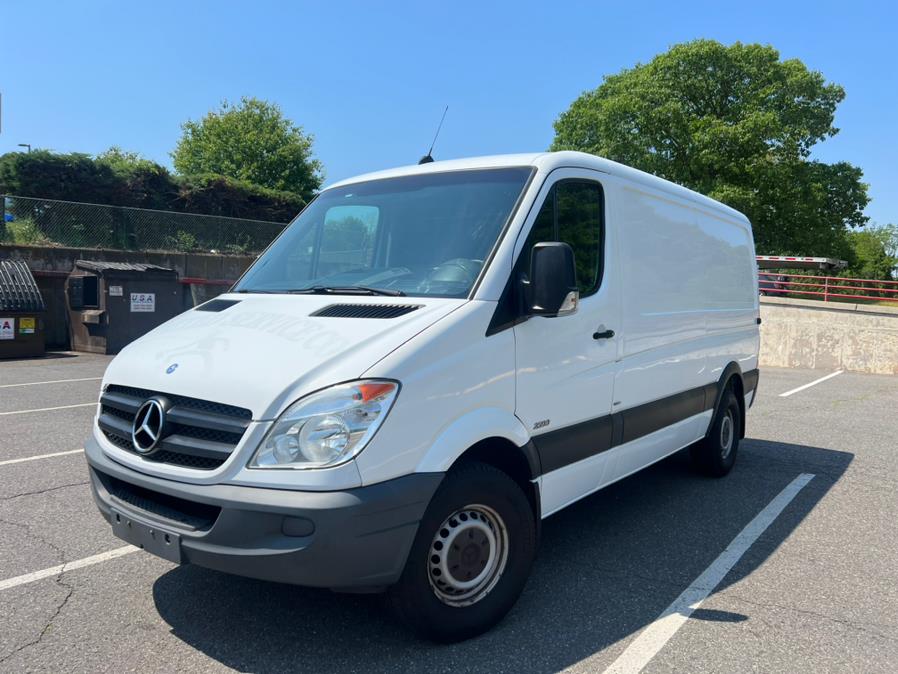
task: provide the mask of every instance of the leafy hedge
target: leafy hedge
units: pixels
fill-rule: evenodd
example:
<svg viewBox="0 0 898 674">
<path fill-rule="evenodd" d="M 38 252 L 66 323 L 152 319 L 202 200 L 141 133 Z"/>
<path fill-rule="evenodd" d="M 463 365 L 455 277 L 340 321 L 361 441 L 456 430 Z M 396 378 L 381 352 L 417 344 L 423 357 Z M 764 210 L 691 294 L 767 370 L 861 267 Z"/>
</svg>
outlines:
<svg viewBox="0 0 898 674">
<path fill-rule="evenodd" d="M 14 152 L 0 156 L 0 194 L 201 214 L 225 216 L 284 223 L 292 219 L 306 203 L 299 195 L 274 190 L 216 175 L 176 176 L 160 165 L 144 159 L 112 153 L 95 158 L 83 153 L 57 154 L 46 151 L 36 151 L 28 153 Z"/>
</svg>

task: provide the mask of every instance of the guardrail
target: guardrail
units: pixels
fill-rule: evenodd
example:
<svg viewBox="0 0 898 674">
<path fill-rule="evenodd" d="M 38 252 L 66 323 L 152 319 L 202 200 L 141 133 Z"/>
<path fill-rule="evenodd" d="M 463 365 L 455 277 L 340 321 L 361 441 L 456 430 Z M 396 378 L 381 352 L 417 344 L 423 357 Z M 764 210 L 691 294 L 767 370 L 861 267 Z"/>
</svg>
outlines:
<svg viewBox="0 0 898 674">
<path fill-rule="evenodd" d="M 898 281 L 888 281 L 852 278 L 779 273 L 775 272 L 759 272 L 759 290 L 762 295 L 779 296 L 795 296 L 826 301 L 859 300 L 881 300 L 898 302 Z"/>
</svg>

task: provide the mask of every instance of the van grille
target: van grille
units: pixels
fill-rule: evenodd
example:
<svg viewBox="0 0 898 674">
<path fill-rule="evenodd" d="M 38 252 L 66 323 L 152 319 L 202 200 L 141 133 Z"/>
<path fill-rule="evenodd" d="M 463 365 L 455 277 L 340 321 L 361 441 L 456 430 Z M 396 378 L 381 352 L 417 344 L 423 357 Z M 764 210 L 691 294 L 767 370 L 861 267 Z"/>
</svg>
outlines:
<svg viewBox="0 0 898 674">
<path fill-rule="evenodd" d="M 98 424 L 107 439 L 121 449 L 137 454 L 132 443 L 131 432 L 135 415 L 142 404 L 150 398 L 158 399 L 167 410 L 163 434 L 155 451 L 140 458 L 149 462 L 170 464 L 201 470 L 212 470 L 222 465 L 240 441 L 253 416 L 250 410 L 220 403 L 120 385 L 108 385 L 100 398 L 101 408 Z"/>
</svg>

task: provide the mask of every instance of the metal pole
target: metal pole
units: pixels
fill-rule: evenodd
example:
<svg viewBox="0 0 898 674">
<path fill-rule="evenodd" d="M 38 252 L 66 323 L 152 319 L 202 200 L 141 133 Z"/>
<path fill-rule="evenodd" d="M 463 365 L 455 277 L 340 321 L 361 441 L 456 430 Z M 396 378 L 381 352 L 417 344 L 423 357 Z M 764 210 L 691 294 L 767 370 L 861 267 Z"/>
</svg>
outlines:
<svg viewBox="0 0 898 674">
<path fill-rule="evenodd" d="M 828 301 L 828 287 L 829 277 L 825 277 L 824 294 L 824 301 Z"/>
</svg>

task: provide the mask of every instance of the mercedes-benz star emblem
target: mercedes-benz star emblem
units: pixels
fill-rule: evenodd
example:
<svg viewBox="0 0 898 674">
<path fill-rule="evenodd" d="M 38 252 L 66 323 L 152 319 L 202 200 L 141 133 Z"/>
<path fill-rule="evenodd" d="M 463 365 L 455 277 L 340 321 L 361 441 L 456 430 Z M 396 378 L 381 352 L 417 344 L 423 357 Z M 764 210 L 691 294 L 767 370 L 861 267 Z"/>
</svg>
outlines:
<svg viewBox="0 0 898 674">
<path fill-rule="evenodd" d="M 135 450 L 142 455 L 147 455 L 155 449 L 161 438 L 165 420 L 165 410 L 161 402 L 155 399 L 149 399 L 141 405 L 134 418 L 132 429 L 132 443 Z"/>
</svg>

